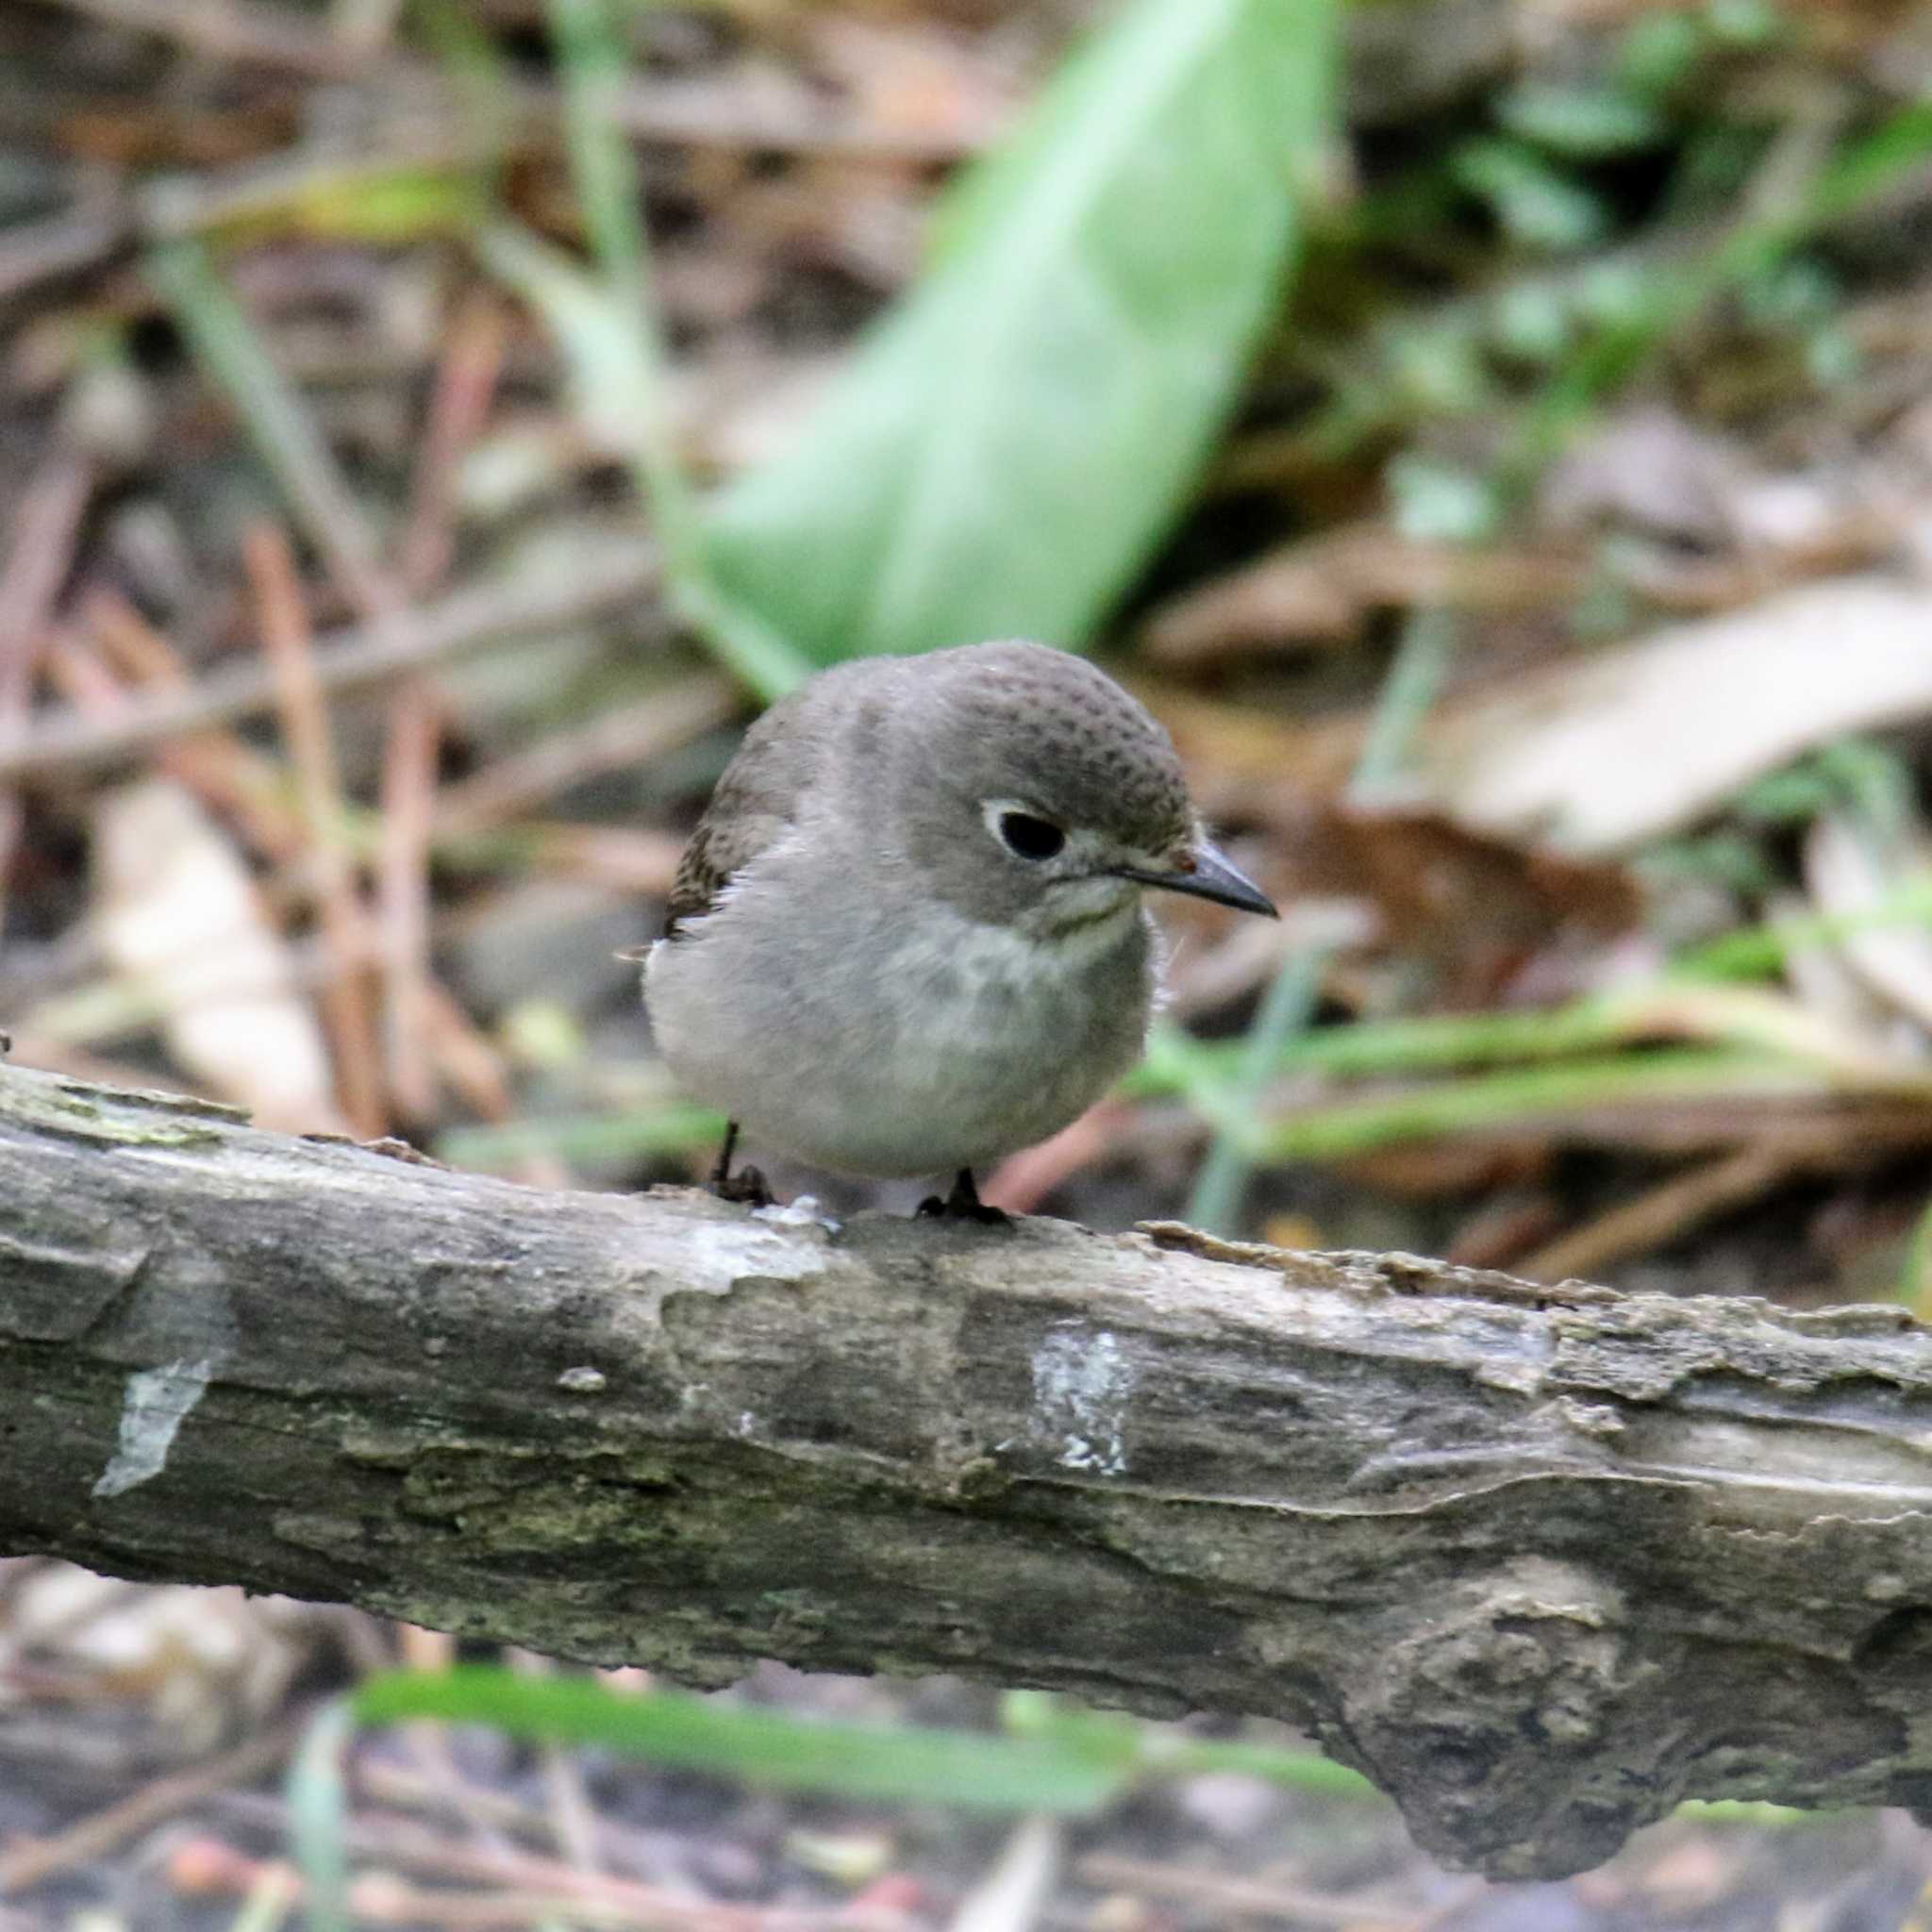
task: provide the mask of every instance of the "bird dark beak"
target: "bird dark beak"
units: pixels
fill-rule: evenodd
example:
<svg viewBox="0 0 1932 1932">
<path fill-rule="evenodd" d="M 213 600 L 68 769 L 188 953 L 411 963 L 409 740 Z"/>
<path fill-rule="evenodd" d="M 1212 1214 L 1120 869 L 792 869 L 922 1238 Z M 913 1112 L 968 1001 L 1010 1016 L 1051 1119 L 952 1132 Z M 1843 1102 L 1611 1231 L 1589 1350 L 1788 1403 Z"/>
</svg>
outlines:
<svg viewBox="0 0 1932 1932">
<path fill-rule="evenodd" d="M 1121 868 L 1118 875 L 1148 887 L 1197 896 L 1244 911 L 1278 918 L 1278 910 L 1270 899 L 1213 845 L 1204 841 L 1195 845 L 1181 867 L 1169 871 Z"/>
</svg>

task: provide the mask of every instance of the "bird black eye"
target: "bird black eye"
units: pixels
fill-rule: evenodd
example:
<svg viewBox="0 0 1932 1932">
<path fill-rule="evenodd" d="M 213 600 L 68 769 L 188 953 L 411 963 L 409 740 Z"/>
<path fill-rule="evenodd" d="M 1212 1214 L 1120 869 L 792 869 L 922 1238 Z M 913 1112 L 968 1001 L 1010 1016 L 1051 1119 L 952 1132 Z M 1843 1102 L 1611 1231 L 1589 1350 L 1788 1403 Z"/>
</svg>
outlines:
<svg viewBox="0 0 1932 1932">
<path fill-rule="evenodd" d="M 999 836 L 1009 850 L 1022 858 L 1037 862 L 1052 858 L 1064 848 L 1067 837 L 1061 828 L 1045 820 L 1024 812 L 1008 811 L 1000 814 L 997 823 Z"/>
</svg>

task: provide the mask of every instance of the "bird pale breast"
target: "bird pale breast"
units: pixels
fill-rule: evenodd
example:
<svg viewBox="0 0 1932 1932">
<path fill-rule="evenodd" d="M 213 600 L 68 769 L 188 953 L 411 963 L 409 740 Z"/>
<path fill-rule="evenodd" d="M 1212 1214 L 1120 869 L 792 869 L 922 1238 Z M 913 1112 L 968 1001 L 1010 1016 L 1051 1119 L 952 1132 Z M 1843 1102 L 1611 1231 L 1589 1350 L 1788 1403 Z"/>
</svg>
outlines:
<svg viewBox="0 0 1932 1932">
<path fill-rule="evenodd" d="M 923 1175 L 981 1165 L 1057 1133 L 1099 1098 L 1139 1058 L 1156 980 L 1151 924 L 1134 895 L 1059 940 L 1041 941 L 929 903 L 917 919 L 893 921 L 880 904 L 856 905 L 833 884 L 818 881 L 819 917 L 798 918 L 801 894 L 814 890 L 794 852 L 779 852 L 751 870 L 716 908 L 673 942 L 659 942 L 649 958 L 647 995 L 665 1058 L 684 1087 L 739 1122 L 749 1139 L 826 1170 L 883 1177 Z"/>
</svg>

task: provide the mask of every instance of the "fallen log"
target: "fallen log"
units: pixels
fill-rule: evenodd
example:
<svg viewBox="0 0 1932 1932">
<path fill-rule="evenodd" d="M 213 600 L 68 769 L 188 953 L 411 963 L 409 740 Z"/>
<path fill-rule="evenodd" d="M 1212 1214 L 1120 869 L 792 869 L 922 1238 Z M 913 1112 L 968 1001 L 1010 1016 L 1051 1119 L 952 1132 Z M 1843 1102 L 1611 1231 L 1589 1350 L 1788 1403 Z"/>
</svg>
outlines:
<svg viewBox="0 0 1932 1932">
<path fill-rule="evenodd" d="M 1547 1288 L 1398 1255 L 1310 1255 L 1221 1242 L 1170 1224 L 1112 1238 L 1038 1219 L 1006 1229 L 741 1209 L 678 1189 L 634 1197 L 541 1192 L 363 1147 L 266 1134 L 218 1108 L 0 1068 L 0 1551 L 56 1553 L 128 1577 L 246 1584 L 598 1662 L 640 1661 L 696 1685 L 723 1685 L 763 1657 L 829 1671 L 958 1672 L 1161 1714 L 1203 1708 L 1289 1718 L 1390 1791 L 1432 1853 L 1505 1876 L 1560 1874 L 1594 1863 L 1684 1796 L 1932 1806 L 1932 1335 L 1890 1307 L 1791 1313 L 1755 1300 L 1625 1296 L 1578 1283 Z"/>
</svg>

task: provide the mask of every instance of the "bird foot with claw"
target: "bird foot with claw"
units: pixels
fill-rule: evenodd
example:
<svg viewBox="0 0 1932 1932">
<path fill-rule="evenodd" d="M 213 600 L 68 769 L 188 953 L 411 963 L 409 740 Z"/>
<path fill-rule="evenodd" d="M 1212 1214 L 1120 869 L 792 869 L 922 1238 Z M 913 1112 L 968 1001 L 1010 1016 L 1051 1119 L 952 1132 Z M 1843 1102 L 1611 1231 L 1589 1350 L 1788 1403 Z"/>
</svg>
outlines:
<svg viewBox="0 0 1932 1932">
<path fill-rule="evenodd" d="M 968 1221 L 990 1226 L 1010 1226 L 1013 1219 L 1006 1211 L 981 1202 L 970 1171 L 962 1171 L 948 1196 L 931 1195 L 921 1203 L 917 1212 L 921 1218 Z"/>
<path fill-rule="evenodd" d="M 713 1177 L 709 1189 L 720 1200 L 758 1209 L 774 1207 L 775 1201 L 760 1170 L 747 1165 L 733 1174 Z"/>
</svg>

